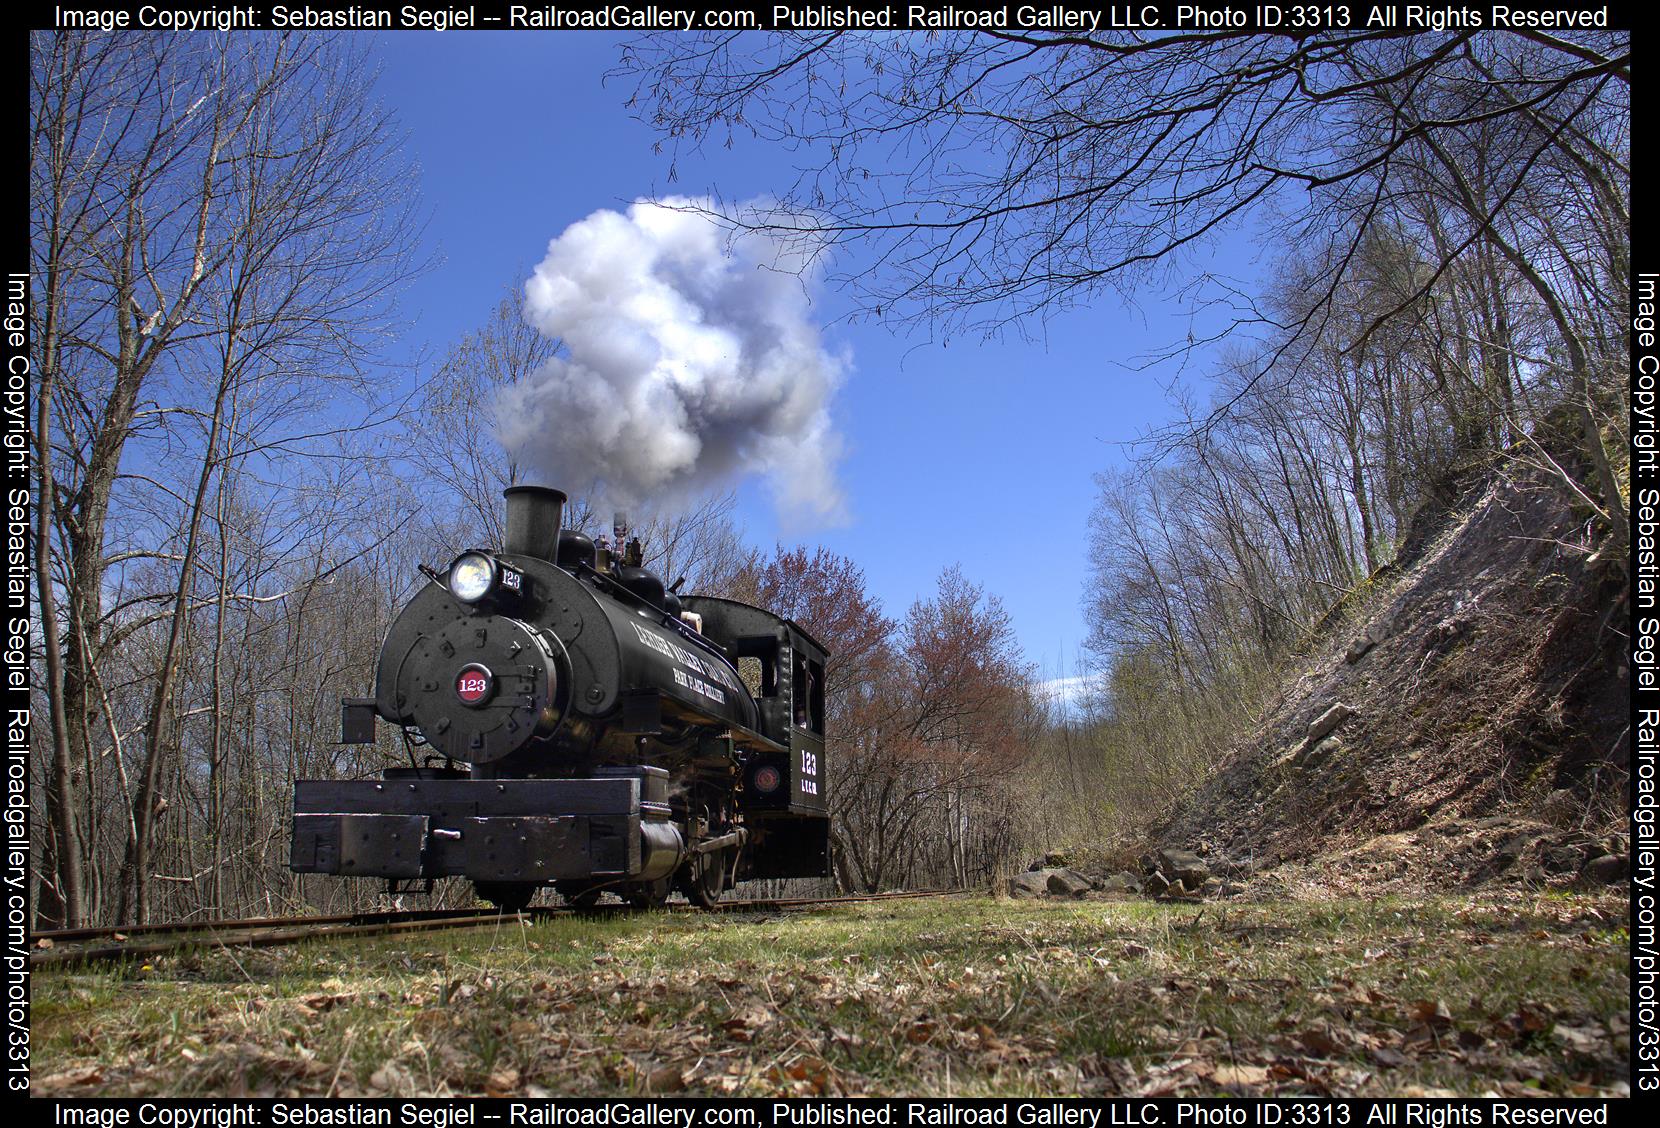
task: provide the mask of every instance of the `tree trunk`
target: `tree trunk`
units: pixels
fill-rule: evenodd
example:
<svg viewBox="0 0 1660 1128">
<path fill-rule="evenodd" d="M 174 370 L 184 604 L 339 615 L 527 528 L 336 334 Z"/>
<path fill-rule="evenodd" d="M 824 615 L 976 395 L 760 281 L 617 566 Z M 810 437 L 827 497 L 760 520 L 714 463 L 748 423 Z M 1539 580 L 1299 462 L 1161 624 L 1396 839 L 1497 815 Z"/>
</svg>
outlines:
<svg viewBox="0 0 1660 1128">
<path fill-rule="evenodd" d="M 223 421 L 225 403 L 234 378 L 234 366 L 227 360 L 216 395 L 206 448 L 191 507 L 185 546 L 164 655 L 151 708 L 141 779 L 133 800 L 132 819 L 135 831 L 125 863 L 120 918 L 123 923 L 147 924 L 152 832 L 158 805 L 157 787 L 164 753 L 171 736 L 172 697 L 178 668 L 182 661 L 181 647 L 193 592 L 194 571 L 206 495 L 218 465 L 217 452 Z"/>
</svg>

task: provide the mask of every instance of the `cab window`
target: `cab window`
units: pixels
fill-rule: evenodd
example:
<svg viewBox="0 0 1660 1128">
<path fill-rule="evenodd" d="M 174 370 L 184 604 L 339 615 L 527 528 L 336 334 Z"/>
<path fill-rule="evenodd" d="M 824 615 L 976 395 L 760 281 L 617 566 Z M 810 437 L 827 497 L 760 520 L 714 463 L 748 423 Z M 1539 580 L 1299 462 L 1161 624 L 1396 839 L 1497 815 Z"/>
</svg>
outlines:
<svg viewBox="0 0 1660 1128">
<path fill-rule="evenodd" d="M 772 697 L 778 694 L 778 673 L 777 669 L 778 641 L 767 635 L 735 639 L 734 648 L 737 668 L 742 679 L 753 697 Z"/>
<path fill-rule="evenodd" d="M 795 658 L 792 682 L 792 696 L 795 724 L 815 734 L 822 735 L 824 727 L 824 680 L 822 664 L 798 653 Z"/>
</svg>

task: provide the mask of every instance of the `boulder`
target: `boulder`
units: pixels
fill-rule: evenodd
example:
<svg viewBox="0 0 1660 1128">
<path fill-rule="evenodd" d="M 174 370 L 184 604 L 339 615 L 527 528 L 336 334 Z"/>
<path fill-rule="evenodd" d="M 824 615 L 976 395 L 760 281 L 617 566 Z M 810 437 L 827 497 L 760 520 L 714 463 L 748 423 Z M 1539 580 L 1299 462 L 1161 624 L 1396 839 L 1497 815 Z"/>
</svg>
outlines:
<svg viewBox="0 0 1660 1128">
<path fill-rule="evenodd" d="M 1068 868 L 1063 867 L 1045 871 L 1047 875 L 1047 891 L 1054 895 L 1078 898 L 1083 896 L 1093 888 L 1092 883 L 1082 875 Z"/>
<path fill-rule="evenodd" d="M 1310 724 L 1307 731 L 1306 742 L 1309 746 L 1316 744 L 1328 735 L 1353 714 L 1355 710 L 1340 702 L 1333 705 Z"/>
<path fill-rule="evenodd" d="M 1190 889 L 1198 889 L 1210 875 L 1210 869 L 1203 859 L 1194 852 L 1182 849 L 1168 848 L 1158 851 L 1158 871 L 1173 883 L 1179 881 L 1183 883 Z"/>
<path fill-rule="evenodd" d="M 1258 861 L 1254 859 L 1239 860 L 1224 856 L 1213 856 L 1207 860 L 1212 874 L 1225 878 L 1239 879 L 1251 877 L 1259 867 Z"/>
<path fill-rule="evenodd" d="M 1595 884 L 1612 884 L 1624 879 L 1627 873 L 1627 859 L 1622 856 L 1607 854 L 1592 859 L 1586 863 L 1582 872 L 1586 880 Z"/>
<path fill-rule="evenodd" d="M 1346 751 L 1346 747 L 1339 737 L 1329 736 L 1312 744 L 1306 744 L 1293 755 L 1292 763 L 1301 768 L 1313 768 Z"/>
<path fill-rule="evenodd" d="M 1155 897 L 1163 894 L 1170 888 L 1171 882 L 1156 870 L 1146 875 L 1144 883 L 1144 890 L 1147 894 Z"/>
<path fill-rule="evenodd" d="M 1111 875 L 1104 880 L 1101 887 L 1104 892 L 1111 893 L 1141 893 L 1143 886 L 1142 880 L 1139 876 L 1128 871 L 1122 871 Z"/>
<path fill-rule="evenodd" d="M 1047 874 L 1042 871 L 1034 871 L 1016 875 L 1009 880 L 1009 896 L 1019 899 L 1043 897 L 1048 891 Z"/>
<path fill-rule="evenodd" d="M 1389 616 L 1370 624 L 1349 647 L 1345 655 L 1346 662 L 1353 664 L 1375 647 L 1390 637 L 1394 632 L 1395 626 L 1393 616 Z"/>
<path fill-rule="evenodd" d="M 1220 878 L 1212 876 L 1203 882 L 1198 891 L 1201 896 L 1214 898 L 1223 895 L 1225 884 Z"/>
<path fill-rule="evenodd" d="M 1548 874 L 1578 874 L 1586 860 L 1586 852 L 1583 847 L 1572 845 L 1560 845 L 1544 851 L 1540 858 L 1541 867 Z"/>
</svg>

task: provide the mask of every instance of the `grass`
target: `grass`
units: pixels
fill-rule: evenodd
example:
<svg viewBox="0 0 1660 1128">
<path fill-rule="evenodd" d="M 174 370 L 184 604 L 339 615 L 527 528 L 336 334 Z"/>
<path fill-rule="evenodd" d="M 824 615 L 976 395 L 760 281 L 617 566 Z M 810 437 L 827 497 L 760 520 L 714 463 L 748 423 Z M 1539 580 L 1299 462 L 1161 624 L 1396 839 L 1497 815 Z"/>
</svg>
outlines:
<svg viewBox="0 0 1660 1128">
<path fill-rule="evenodd" d="M 1626 906 L 1615 899 L 1541 894 L 1538 898 L 1345 900 L 1175 906 L 1144 901 L 1018 902 L 979 898 L 865 904 L 785 916 L 656 914 L 556 919 L 535 924 L 235 953 L 208 952 L 108 970 L 37 973 L 34 986 L 35 1092 L 62 1095 L 690 1094 L 759 1096 L 828 1094 L 1208 1094 L 1621 1093 L 1629 1048 Z"/>
</svg>

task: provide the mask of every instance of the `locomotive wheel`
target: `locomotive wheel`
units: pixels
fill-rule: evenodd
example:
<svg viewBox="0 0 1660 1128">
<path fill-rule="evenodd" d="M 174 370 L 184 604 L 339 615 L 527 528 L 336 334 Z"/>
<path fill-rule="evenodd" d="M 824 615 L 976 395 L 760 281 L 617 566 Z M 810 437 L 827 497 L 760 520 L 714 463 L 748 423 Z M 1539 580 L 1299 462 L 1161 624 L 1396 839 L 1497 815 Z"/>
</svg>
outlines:
<svg viewBox="0 0 1660 1128">
<path fill-rule="evenodd" d="M 654 881 L 630 883 L 621 886 L 618 891 L 626 904 L 635 909 L 652 909 L 662 907 L 666 902 L 671 889 L 670 880 L 666 877 Z"/>
<path fill-rule="evenodd" d="M 528 907 L 538 888 L 534 883 L 511 883 L 475 882 L 475 892 L 479 898 L 493 904 L 503 913 L 516 913 L 521 912 Z"/>
<path fill-rule="evenodd" d="M 727 851 L 718 851 L 693 856 L 677 874 L 678 886 L 692 904 L 704 908 L 711 908 L 717 903 L 725 888 L 727 870 L 730 859 Z"/>
</svg>

